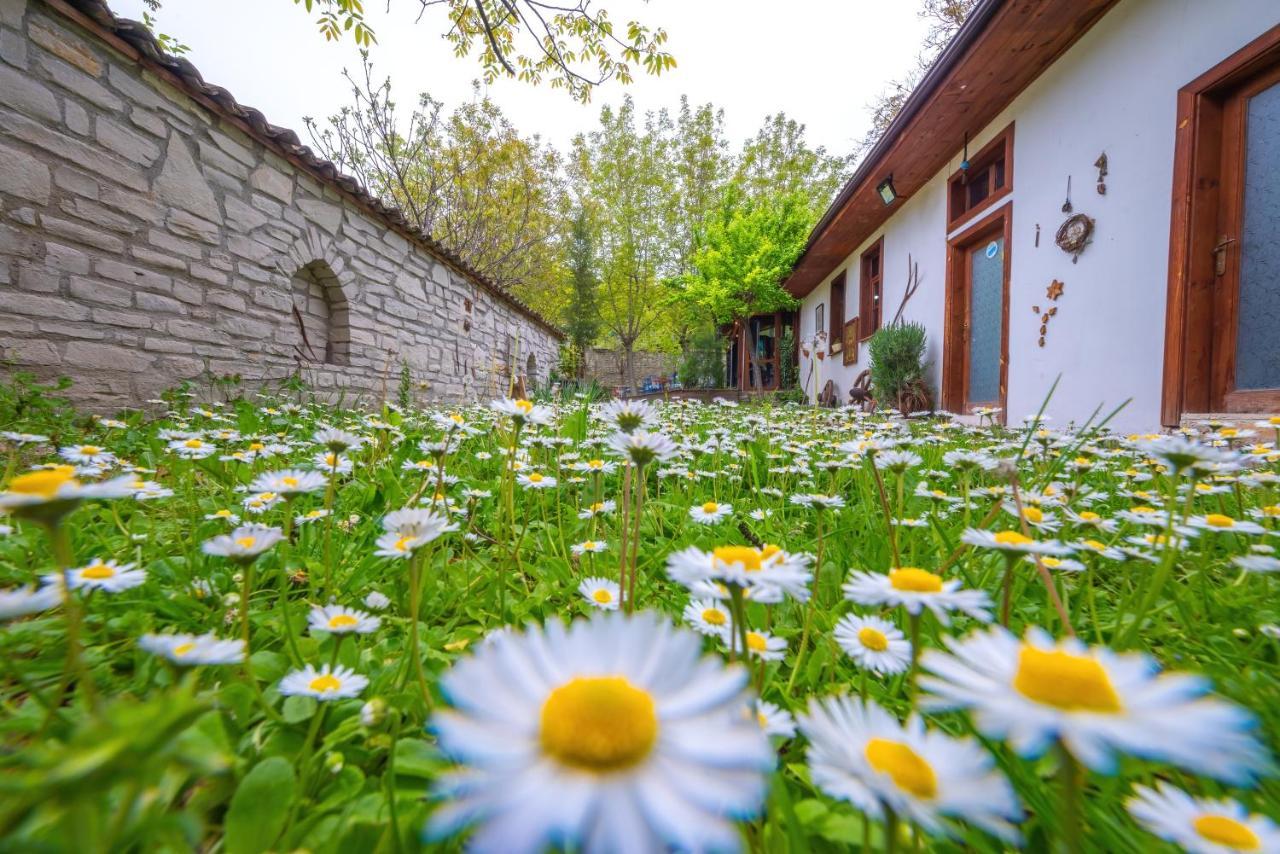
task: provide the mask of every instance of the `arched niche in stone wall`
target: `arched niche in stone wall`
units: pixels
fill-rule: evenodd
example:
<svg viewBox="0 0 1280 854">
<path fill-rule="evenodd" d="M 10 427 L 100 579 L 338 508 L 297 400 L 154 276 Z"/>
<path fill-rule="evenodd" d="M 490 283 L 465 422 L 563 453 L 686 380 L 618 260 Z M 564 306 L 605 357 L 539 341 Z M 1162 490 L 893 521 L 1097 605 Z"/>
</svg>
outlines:
<svg viewBox="0 0 1280 854">
<path fill-rule="evenodd" d="M 352 341 L 351 334 L 352 303 L 356 296 L 355 280 L 349 271 L 344 257 L 336 249 L 331 238 L 312 230 L 295 242 L 276 268 L 289 280 L 291 306 L 289 323 L 294 357 L 302 364 L 344 366 L 350 363 Z"/>
</svg>

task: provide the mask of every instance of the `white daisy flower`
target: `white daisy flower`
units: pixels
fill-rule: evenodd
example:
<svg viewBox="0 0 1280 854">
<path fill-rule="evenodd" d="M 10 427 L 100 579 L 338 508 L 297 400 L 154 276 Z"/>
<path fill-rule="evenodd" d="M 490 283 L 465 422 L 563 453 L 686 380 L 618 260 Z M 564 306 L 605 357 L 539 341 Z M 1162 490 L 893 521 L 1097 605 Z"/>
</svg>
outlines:
<svg viewBox="0 0 1280 854">
<path fill-rule="evenodd" d="M 732 514 L 732 504 L 709 501 L 689 509 L 689 515 L 696 523 L 707 525 L 717 524 Z"/>
<path fill-rule="evenodd" d="M 1257 523 L 1235 519 L 1228 515 L 1217 513 L 1193 516 L 1187 520 L 1187 524 L 1193 528 L 1204 531 L 1220 533 L 1228 533 L 1254 535 L 1266 533 L 1267 529 Z"/>
<path fill-rule="evenodd" d="M 447 532 L 457 531 L 458 525 L 449 521 L 447 517 L 429 509 L 406 508 L 387 514 L 382 521 L 383 528 L 387 532 L 378 538 L 376 555 L 386 557 L 407 558 L 419 547 L 435 540 Z"/>
<path fill-rule="evenodd" d="M 1176 436 L 1163 436 L 1150 441 L 1140 442 L 1137 447 L 1139 451 L 1156 460 L 1170 469 L 1176 474 L 1188 469 L 1207 470 L 1218 464 L 1234 462 L 1237 458 L 1234 453 L 1208 446 Z"/>
<path fill-rule="evenodd" d="M 765 521 L 773 515 L 773 511 L 770 509 L 754 509 L 748 513 L 748 517 L 755 521 Z"/>
<path fill-rule="evenodd" d="M 696 592 L 695 586 L 701 583 L 718 581 L 748 589 L 749 598 L 763 602 L 779 602 L 787 594 L 803 602 L 809 599 L 811 578 L 810 559 L 807 555 L 792 555 L 771 544 L 761 549 L 745 546 L 720 546 L 707 553 L 696 547 L 690 547 L 667 556 L 667 570 L 672 579 Z"/>
<path fill-rule="evenodd" d="M 147 634 L 140 637 L 138 643 L 144 651 L 161 656 L 181 666 L 242 664 L 244 657 L 245 644 L 242 639 L 220 639 L 211 633 L 199 635 L 178 633 L 180 634 Z"/>
<path fill-rule="evenodd" d="M 1041 629 L 1032 628 L 1022 642 L 1000 626 L 959 639 L 946 638 L 949 653 L 928 649 L 921 659 L 922 667 L 934 675 L 921 677 L 920 687 L 934 695 L 922 701 L 925 709 L 971 708 L 978 729 L 989 737 L 1007 739 L 1022 756 L 1038 756 L 1056 740 L 1061 740 L 1077 760 L 1100 773 L 1114 772 L 1116 751 L 1180 766 L 1205 775 L 1239 784 L 1272 767 L 1267 752 L 1250 731 L 1257 725 L 1249 711 L 1206 695 L 1210 687 L 1203 678 L 1182 674 L 1160 674 L 1154 661 L 1141 653 L 1117 653 L 1070 639 L 1057 643 Z"/>
<path fill-rule="evenodd" d="M 372 591 L 366 595 L 363 601 L 364 605 L 371 609 L 380 611 L 385 609 L 390 606 L 391 600 L 379 591 Z"/>
<path fill-rule="evenodd" d="M 1157 781 L 1154 789 L 1144 786 L 1135 786 L 1133 795 L 1126 804 L 1131 815 L 1153 835 L 1173 843 L 1189 854 L 1238 854 L 1242 852 L 1280 852 L 1280 828 L 1268 817 L 1250 814 L 1244 806 L 1234 800 L 1197 798 L 1162 781 Z"/>
<path fill-rule="evenodd" d="M 612 399 L 599 409 L 598 418 L 622 433 L 631 433 L 639 429 L 650 430 L 658 423 L 658 414 L 653 405 L 646 401 L 638 400 Z"/>
<path fill-rule="evenodd" d="M 701 634 L 718 638 L 722 637 L 730 628 L 732 621 L 731 613 L 719 602 L 713 599 L 700 599 L 694 598 L 685 607 L 682 614 L 684 621 Z"/>
<path fill-rule="evenodd" d="M 527 424 L 532 425 L 544 425 L 550 423 L 554 417 L 553 411 L 548 407 L 537 405 L 525 399 L 516 399 L 505 398 L 492 401 L 490 406 L 495 412 L 510 417 L 517 427 L 521 427 Z"/>
<path fill-rule="evenodd" d="M 97 445 L 85 444 L 86 445 L 68 446 L 59 449 L 59 456 L 65 460 L 74 464 L 101 467 L 111 466 L 117 458 L 114 453 Z"/>
<path fill-rule="evenodd" d="M 116 593 L 139 586 L 146 581 L 146 570 L 136 569 L 133 563 L 120 564 L 113 560 L 105 561 L 95 558 L 85 566 L 67 570 L 65 574 L 67 586 L 71 589 L 100 590 L 109 593 Z M 44 576 L 44 583 L 57 586 L 63 578 L 63 573 L 49 573 Z"/>
<path fill-rule="evenodd" d="M 1237 566 L 1246 571 L 1258 573 L 1271 573 L 1280 572 L 1280 559 L 1270 555 L 1260 554 L 1253 554 L 1233 557 L 1232 562 Z"/>
<path fill-rule="evenodd" d="M 1082 562 L 1068 558 L 1060 558 L 1049 556 L 1039 556 L 1038 560 L 1045 567 L 1052 570 L 1068 572 L 1077 572 L 1084 571 L 1086 568 Z M 1037 556 L 1033 555 L 1026 555 L 1025 560 L 1033 564 L 1037 561 Z"/>
<path fill-rule="evenodd" d="M 324 489 L 328 483 L 326 476 L 320 472 L 295 469 L 288 469 L 279 471 L 262 473 L 250 483 L 250 491 L 256 493 L 277 493 L 283 496 L 289 496 L 314 492 Z"/>
<path fill-rule="evenodd" d="M 829 495 L 817 493 L 803 493 L 790 496 L 790 502 L 795 505 L 822 510 L 827 509 L 833 510 L 845 507 L 845 500 L 839 495 Z"/>
<path fill-rule="evenodd" d="M 773 737 L 790 738 L 794 736 L 796 731 L 795 721 L 791 713 L 773 703 L 765 701 L 757 701 L 754 713 L 757 722 L 766 735 Z"/>
<path fill-rule="evenodd" d="M 333 670 L 329 664 L 325 664 L 318 670 L 309 663 L 301 670 L 292 671 L 280 680 L 278 691 L 283 696 L 310 696 L 322 702 L 355 697 L 369 684 L 367 678 L 342 665 Z"/>
<path fill-rule="evenodd" d="M 298 514 L 294 516 L 294 525 L 301 526 L 313 523 L 321 520 L 331 515 L 331 511 L 321 508 L 314 508 L 303 514 Z"/>
<path fill-rule="evenodd" d="M 557 480 L 555 477 L 547 476 L 537 472 L 529 472 L 531 473 L 518 475 L 517 479 L 520 484 L 525 487 L 537 489 L 550 488 L 557 486 Z"/>
<path fill-rule="evenodd" d="M 600 502 L 596 502 L 580 510 L 577 518 L 586 520 L 599 516 L 611 514 L 616 511 L 616 502 L 611 500 Z"/>
<path fill-rule="evenodd" d="M 75 469 L 70 466 L 56 466 L 33 471 L 14 477 L 0 495 L 0 512 L 6 512 L 18 518 L 49 522 L 56 520 L 77 507 L 83 500 L 132 497 L 135 491 L 133 487 L 136 478 L 130 474 L 100 482 L 86 484 L 77 479 Z"/>
<path fill-rule="evenodd" d="M 331 452 L 340 454 L 344 451 L 360 447 L 364 442 L 363 438 L 353 433 L 333 427 L 323 427 L 312 435 L 312 442 L 323 446 Z"/>
<path fill-rule="evenodd" d="M 10 620 L 51 609 L 61 603 L 63 597 L 62 586 L 60 581 L 37 588 L 30 585 L 18 588 L 0 590 L 0 620 Z"/>
<path fill-rule="evenodd" d="M 323 606 L 313 606 L 308 616 L 308 624 L 311 632 L 324 632 L 336 634 L 368 634 L 377 630 L 381 623 L 380 618 L 358 610 L 334 604 Z"/>
<path fill-rule="evenodd" d="M 834 626 L 834 637 L 842 649 L 861 667 L 876 673 L 890 675 L 905 671 L 909 667 L 911 656 L 911 645 L 902 632 L 893 623 L 876 616 L 862 616 L 850 614 L 842 617 Z"/>
<path fill-rule="evenodd" d="M 450 835 L 469 825 L 477 825 L 468 847 L 477 852 L 536 852 L 553 845 L 587 851 L 734 850 L 742 844 L 733 820 L 759 815 L 775 755 L 761 728 L 743 711 L 747 706 L 745 669 L 725 667 L 719 658 L 699 658 L 699 638 L 648 612 L 631 618 L 612 612 L 566 627 L 557 622 L 493 636 L 442 678 L 442 688 L 455 707 L 436 714 L 431 721 L 442 750 L 465 767 L 439 777 L 434 792 L 447 802 L 430 816 L 428 842 Z"/>
<path fill-rule="evenodd" d="M 596 475 L 611 474 L 617 471 L 618 465 L 616 462 L 593 458 L 587 461 L 574 464 L 575 469 L 582 472 Z"/>
<path fill-rule="evenodd" d="M 202 543 L 202 550 L 205 554 L 226 557 L 237 562 L 249 562 L 279 542 L 284 537 L 281 529 L 254 523 L 242 526 L 237 528 L 229 534 L 220 535 Z"/>
<path fill-rule="evenodd" d="M 569 548 L 571 553 L 576 556 L 581 556 L 588 553 L 600 553 L 606 550 L 607 544 L 603 541 L 588 540 L 581 543 L 575 544 Z"/>
<path fill-rule="evenodd" d="M 608 579 L 597 577 L 590 577 L 583 580 L 578 587 L 578 591 L 592 606 L 603 610 L 612 611 L 618 609 L 620 591 L 617 583 Z"/>
<path fill-rule="evenodd" d="M 285 499 L 283 495 L 275 492 L 261 492 L 246 497 L 242 502 L 242 506 L 248 513 L 261 514 L 281 504 Z"/>
<path fill-rule="evenodd" d="M 752 657 L 767 661 L 780 661 L 784 659 L 787 651 L 787 643 L 785 639 L 777 637 L 768 632 L 752 630 L 747 630 L 746 635 L 747 653 Z M 736 639 L 732 637 L 729 632 L 722 639 L 725 644 L 732 644 Z"/>
<path fill-rule="evenodd" d="M 981 590 L 963 590 L 958 580 L 945 580 L 940 576 L 922 569 L 913 567 L 899 567 L 885 574 L 854 570 L 843 587 L 846 599 L 865 606 L 903 606 L 911 615 L 918 615 L 927 607 L 943 625 L 950 625 L 949 611 L 959 611 L 983 622 L 990 621 L 990 601 L 986 592 Z"/>
<path fill-rule="evenodd" d="M 183 439 L 175 439 L 169 443 L 168 450 L 176 455 L 189 460 L 205 459 L 218 451 L 216 444 L 204 440 L 198 437 Z"/>
<path fill-rule="evenodd" d="M 890 450 L 874 455 L 873 462 L 876 468 L 900 475 L 910 468 L 918 466 L 922 463 L 922 458 L 913 452 L 902 450 Z"/>
<path fill-rule="evenodd" d="M 799 729 L 809 742 L 807 761 L 813 783 L 828 795 L 844 800 L 874 819 L 884 819 L 888 809 L 935 835 L 961 836 L 951 821 L 961 819 L 1015 845 L 1021 840 L 1014 825 L 1023 815 L 1012 786 L 994 767 L 994 759 L 972 738 L 955 739 L 941 732 L 927 729 L 919 716 L 913 715 L 903 724 L 878 705 L 842 695 L 811 699 L 807 713 L 799 717 Z"/>
<path fill-rule="evenodd" d="M 350 458 L 332 451 L 324 451 L 316 453 L 312 460 L 314 466 L 326 476 L 339 475 L 348 475 L 353 469 L 353 464 Z"/>
<path fill-rule="evenodd" d="M 1016 531 L 1006 531 L 994 532 L 973 528 L 964 530 L 960 540 L 969 545 L 1001 551 L 1060 556 L 1069 555 L 1073 549 L 1054 540 L 1035 540 Z"/>
<path fill-rule="evenodd" d="M 609 437 L 608 446 L 620 456 L 638 466 L 646 465 L 652 462 L 665 462 L 675 456 L 677 449 L 675 443 L 663 433 L 637 430 L 631 433 L 618 432 Z"/>
</svg>

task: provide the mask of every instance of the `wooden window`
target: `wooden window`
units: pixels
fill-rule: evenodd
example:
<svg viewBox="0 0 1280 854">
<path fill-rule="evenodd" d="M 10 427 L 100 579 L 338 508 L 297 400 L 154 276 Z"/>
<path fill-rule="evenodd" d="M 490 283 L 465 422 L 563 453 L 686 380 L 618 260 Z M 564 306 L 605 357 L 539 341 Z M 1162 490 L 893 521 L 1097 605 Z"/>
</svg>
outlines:
<svg viewBox="0 0 1280 854">
<path fill-rule="evenodd" d="M 882 286 L 883 236 L 861 255 L 859 298 L 860 340 L 865 340 L 870 337 L 880 328 L 882 316 Z"/>
<path fill-rule="evenodd" d="M 818 336 L 827 334 L 825 326 L 825 303 L 819 303 L 814 310 L 814 330 L 815 348 L 820 337 Z"/>
<path fill-rule="evenodd" d="M 845 320 L 846 271 L 841 271 L 832 282 L 830 296 L 829 335 L 829 349 L 832 354 L 840 351 L 843 339 L 843 328 Z"/>
<path fill-rule="evenodd" d="M 958 170 L 950 177 L 948 185 L 948 215 L 949 229 L 955 228 L 1012 191 L 1013 183 L 1013 125 L 1011 124 L 972 158 L 968 170 Z"/>
</svg>

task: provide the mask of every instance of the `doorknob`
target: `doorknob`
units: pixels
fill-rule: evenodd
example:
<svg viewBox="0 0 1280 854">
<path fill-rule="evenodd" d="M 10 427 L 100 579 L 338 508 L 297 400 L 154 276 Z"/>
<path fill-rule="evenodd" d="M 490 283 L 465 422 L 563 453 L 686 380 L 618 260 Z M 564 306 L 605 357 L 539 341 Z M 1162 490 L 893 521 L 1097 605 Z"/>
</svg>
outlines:
<svg viewBox="0 0 1280 854">
<path fill-rule="evenodd" d="M 1229 246 L 1237 241 L 1235 238 L 1228 238 L 1224 236 L 1216 246 L 1211 250 L 1215 257 L 1215 276 L 1221 277 L 1225 274 L 1226 266 L 1227 251 Z"/>
</svg>

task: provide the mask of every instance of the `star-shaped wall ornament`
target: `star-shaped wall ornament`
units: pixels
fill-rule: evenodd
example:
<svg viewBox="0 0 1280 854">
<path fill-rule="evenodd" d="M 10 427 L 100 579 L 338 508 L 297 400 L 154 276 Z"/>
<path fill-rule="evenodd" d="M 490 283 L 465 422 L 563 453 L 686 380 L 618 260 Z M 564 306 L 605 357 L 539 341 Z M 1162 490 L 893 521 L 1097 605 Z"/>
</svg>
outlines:
<svg viewBox="0 0 1280 854">
<path fill-rule="evenodd" d="M 1055 279 L 1048 287 L 1046 293 L 1049 300 L 1056 300 L 1062 295 L 1064 288 L 1064 283 Z"/>
</svg>

